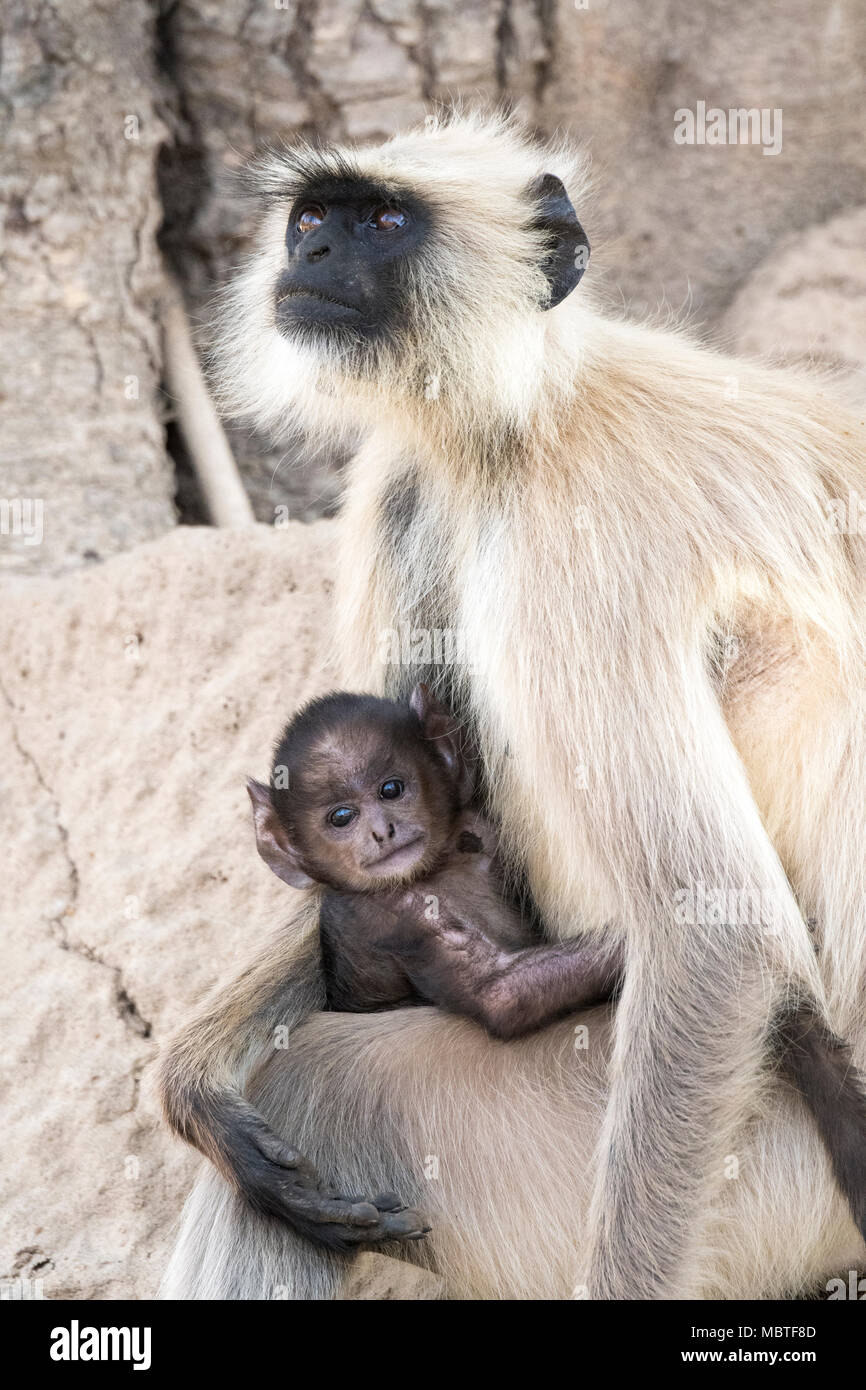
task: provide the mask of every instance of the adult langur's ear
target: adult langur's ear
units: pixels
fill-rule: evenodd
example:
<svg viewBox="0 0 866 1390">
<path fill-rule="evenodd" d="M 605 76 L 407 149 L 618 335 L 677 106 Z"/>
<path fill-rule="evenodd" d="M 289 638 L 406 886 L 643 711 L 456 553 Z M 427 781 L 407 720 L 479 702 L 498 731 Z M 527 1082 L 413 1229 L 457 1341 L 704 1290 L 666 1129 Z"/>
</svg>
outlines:
<svg viewBox="0 0 866 1390">
<path fill-rule="evenodd" d="M 291 886 L 298 888 L 308 887 L 314 882 L 303 869 L 298 853 L 274 808 L 268 787 L 250 778 L 246 783 L 252 806 L 258 852 L 265 862 L 279 878 Z"/>
<path fill-rule="evenodd" d="M 418 717 L 425 737 L 435 743 L 436 750 L 443 760 L 455 783 L 462 805 L 470 800 L 474 789 L 474 772 L 463 753 L 458 720 L 450 710 L 433 697 L 425 684 L 419 683 L 414 688 L 409 700 L 410 707 Z"/>
<path fill-rule="evenodd" d="M 544 174 L 533 185 L 529 193 L 536 209 L 532 225 L 548 234 L 550 248 L 540 264 L 550 287 L 550 297 L 544 307 L 553 308 L 575 289 L 587 266 L 590 253 L 589 242 L 561 180 L 553 174 Z"/>
</svg>

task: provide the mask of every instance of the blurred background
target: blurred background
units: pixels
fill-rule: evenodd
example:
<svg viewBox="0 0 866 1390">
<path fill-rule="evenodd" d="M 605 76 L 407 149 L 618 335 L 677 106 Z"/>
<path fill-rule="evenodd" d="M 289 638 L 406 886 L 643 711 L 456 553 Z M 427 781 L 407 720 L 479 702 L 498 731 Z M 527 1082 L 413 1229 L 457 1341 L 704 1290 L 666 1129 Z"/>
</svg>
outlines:
<svg viewBox="0 0 866 1390">
<path fill-rule="evenodd" d="M 587 143 L 599 196 L 585 220 L 594 249 L 591 271 L 629 311 L 684 313 L 745 351 L 775 350 L 851 367 L 866 357 L 866 146 L 863 135 L 866 9 L 861 0 L 789 0 L 785 5 L 723 0 L 708 6 L 680 0 L 649 6 L 642 0 L 181 0 L 171 3 L 77 0 L 74 6 L 46 6 L 39 0 L 5 0 L 0 77 L 3 237 L 0 265 L 0 496 L 45 499 L 44 538 L 39 546 L 0 534 L 0 573 L 53 572 L 104 558 L 177 525 L 207 520 L 165 383 L 162 331 L 166 270 L 179 277 L 196 342 L 205 341 L 208 303 L 246 247 L 256 214 L 233 177 L 258 144 L 299 134 L 373 141 L 422 118 L 432 102 L 457 97 L 508 102 L 543 134 L 563 130 Z M 229 440 L 259 521 L 331 515 L 339 488 L 333 461 L 305 465 L 302 440 L 261 440 L 230 424 Z M 759 146 L 681 145 L 674 141 L 675 111 L 705 105 L 782 110 L 782 152 L 766 156 Z"/>
<path fill-rule="evenodd" d="M 239 194 L 237 173 L 257 144 L 298 135 L 378 141 L 450 97 L 510 103 L 540 133 L 564 131 L 588 145 L 598 194 L 579 214 L 594 247 L 588 273 L 618 311 L 691 319 L 729 347 L 833 366 L 866 398 L 866 144 L 863 133 L 866 8 L 861 0 L 716 1 L 578 0 L 73 0 L 5 0 L 0 23 L 0 839 L 3 849 L 0 1100 L 5 1138 L 0 1180 L 0 1297 L 153 1297 L 198 1160 L 162 1126 L 147 1076 L 158 1047 L 216 980 L 234 975 L 292 903 L 256 854 L 243 779 L 265 776 L 274 735 L 301 701 L 334 686 L 323 643 L 338 571 L 333 523 L 340 459 L 308 461 L 303 439 L 264 440 L 232 421 L 222 444 L 191 346 L 206 342 L 209 303 L 247 247 L 257 210 Z M 772 118 L 772 144 L 678 143 L 679 111 L 753 109 Z M 262 525 L 210 526 L 200 468 L 224 455 L 241 486 L 232 505 Z M 430 1136 L 447 1164 L 451 1135 Z"/>
</svg>

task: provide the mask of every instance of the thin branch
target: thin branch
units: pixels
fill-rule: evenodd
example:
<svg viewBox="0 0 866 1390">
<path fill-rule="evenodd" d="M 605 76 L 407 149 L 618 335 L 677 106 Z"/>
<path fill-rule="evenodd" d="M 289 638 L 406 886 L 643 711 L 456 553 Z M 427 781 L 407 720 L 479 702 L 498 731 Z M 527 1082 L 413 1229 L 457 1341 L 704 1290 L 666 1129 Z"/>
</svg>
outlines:
<svg viewBox="0 0 866 1390">
<path fill-rule="evenodd" d="M 203 495 L 208 514 L 213 524 L 219 527 L 241 527 L 255 524 L 255 516 L 229 444 L 208 390 L 190 331 L 189 323 L 180 292 L 171 282 L 164 301 L 163 319 L 164 365 L 167 388 L 175 404 L 179 426 Z"/>
</svg>

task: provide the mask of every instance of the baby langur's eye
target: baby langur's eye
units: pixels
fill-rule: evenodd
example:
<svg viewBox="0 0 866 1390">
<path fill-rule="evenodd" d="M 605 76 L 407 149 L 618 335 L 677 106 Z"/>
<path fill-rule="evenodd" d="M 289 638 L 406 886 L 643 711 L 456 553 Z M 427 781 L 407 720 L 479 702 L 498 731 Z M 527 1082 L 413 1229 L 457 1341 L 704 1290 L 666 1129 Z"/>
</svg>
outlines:
<svg viewBox="0 0 866 1390">
<path fill-rule="evenodd" d="M 408 219 L 406 214 L 398 208 L 389 206 L 378 209 L 371 218 L 371 223 L 377 230 L 385 232 L 394 230 L 404 227 L 407 223 Z"/>
<path fill-rule="evenodd" d="M 327 818 L 329 823 L 336 828 L 345 828 L 354 820 L 356 813 L 353 808 L 345 807 L 341 807 L 330 812 Z"/>
<path fill-rule="evenodd" d="M 299 233 L 304 234 L 320 226 L 324 219 L 325 213 L 323 208 L 317 205 L 313 205 L 302 210 L 296 220 L 296 226 Z"/>
<path fill-rule="evenodd" d="M 404 792 L 404 783 L 398 779 L 390 779 L 382 784 L 379 794 L 381 799 L 390 800 L 398 799 Z"/>
</svg>

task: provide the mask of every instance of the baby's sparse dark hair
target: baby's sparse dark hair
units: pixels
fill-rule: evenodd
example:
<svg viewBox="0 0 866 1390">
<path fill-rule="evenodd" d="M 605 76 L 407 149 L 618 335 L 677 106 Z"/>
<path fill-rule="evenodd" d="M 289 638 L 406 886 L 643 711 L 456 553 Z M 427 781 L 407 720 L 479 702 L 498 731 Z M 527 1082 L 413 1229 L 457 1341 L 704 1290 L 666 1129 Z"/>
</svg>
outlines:
<svg viewBox="0 0 866 1390">
<path fill-rule="evenodd" d="M 383 740 L 395 749 L 410 747 L 416 752 L 423 743 L 424 733 L 420 718 L 408 701 L 392 700 L 370 694 L 338 691 L 313 699 L 300 709 L 287 724 L 275 746 L 271 774 L 271 795 L 276 809 L 290 824 L 295 797 L 303 801 L 310 783 L 327 770 L 323 765 L 329 738 L 334 736 L 346 750 L 362 737 L 366 742 L 372 730 L 380 732 Z"/>
</svg>

